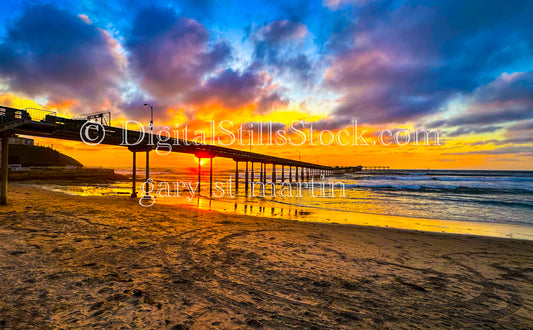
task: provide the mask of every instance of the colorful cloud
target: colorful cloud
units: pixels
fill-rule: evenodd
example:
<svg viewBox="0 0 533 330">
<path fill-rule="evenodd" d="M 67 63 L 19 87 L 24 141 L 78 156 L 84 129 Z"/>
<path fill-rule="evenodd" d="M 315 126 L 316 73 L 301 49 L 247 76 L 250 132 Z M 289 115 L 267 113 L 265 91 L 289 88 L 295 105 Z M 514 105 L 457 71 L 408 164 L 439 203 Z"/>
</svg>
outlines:
<svg viewBox="0 0 533 330">
<path fill-rule="evenodd" d="M 143 1 L 91 1 L 73 2 L 38 0 L 25 2 L 6 1 L 7 10 L 0 13 L 0 82 L 2 99 L 51 107 L 73 114 L 98 110 L 111 110 L 115 118 L 145 120 L 149 117 L 144 102 L 156 107 L 158 125 L 172 125 L 177 118 L 201 130 L 211 120 L 233 119 L 235 124 L 270 120 L 284 128 L 297 117 L 317 129 L 339 130 L 350 126 L 353 119 L 373 130 L 420 126 L 442 130 L 448 146 L 461 149 L 448 154 L 459 160 L 462 155 L 491 156 L 515 154 L 528 167 L 533 103 L 533 3 L 529 1 L 437 1 L 346 0 L 284 1 L 154 1 L 149 6 Z M 444 151 L 431 151 L 433 159 L 446 159 Z"/>
</svg>

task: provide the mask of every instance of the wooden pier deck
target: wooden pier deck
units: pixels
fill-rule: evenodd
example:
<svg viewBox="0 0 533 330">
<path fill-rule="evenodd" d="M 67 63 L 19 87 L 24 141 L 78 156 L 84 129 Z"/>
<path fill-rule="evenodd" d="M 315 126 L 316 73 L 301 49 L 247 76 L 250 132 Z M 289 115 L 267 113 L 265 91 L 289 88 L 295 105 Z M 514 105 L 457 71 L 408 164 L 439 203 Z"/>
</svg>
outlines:
<svg viewBox="0 0 533 330">
<path fill-rule="evenodd" d="M 135 180 L 136 152 L 146 152 L 146 179 L 149 179 L 149 152 L 155 149 L 158 141 L 158 136 L 147 133 L 142 136 L 142 132 L 94 123 L 94 125 L 88 125 L 90 119 L 73 119 L 57 116 L 55 112 L 39 109 L 18 109 L 0 105 L 0 136 L 2 140 L 2 147 L 0 204 L 6 204 L 7 198 L 8 142 L 9 136 L 17 134 L 83 142 L 81 132 L 85 130 L 91 136 L 101 136 L 100 144 L 127 147 L 133 154 L 133 168 L 132 197 L 136 196 L 136 184 Z M 219 157 L 233 159 L 236 164 L 235 174 L 237 178 L 239 173 L 238 162 L 246 162 L 245 183 L 245 190 L 248 191 L 248 164 L 260 163 L 260 176 L 262 181 L 266 181 L 267 164 L 272 165 L 272 181 L 276 183 L 276 166 L 281 166 L 282 172 L 282 181 L 285 181 L 285 166 L 290 170 L 288 179 L 292 182 L 292 167 L 295 167 L 295 181 L 308 179 L 318 175 L 330 175 L 339 170 L 338 168 L 290 159 L 214 145 L 195 143 L 180 139 L 170 138 L 162 142 L 172 144 L 171 152 L 175 152 L 192 154 L 199 158 L 210 158 L 211 169 L 210 196 L 212 192 L 212 174 L 213 158 Z M 238 190 L 238 179 L 234 187 Z M 130 145 L 124 144 L 126 140 Z"/>
</svg>

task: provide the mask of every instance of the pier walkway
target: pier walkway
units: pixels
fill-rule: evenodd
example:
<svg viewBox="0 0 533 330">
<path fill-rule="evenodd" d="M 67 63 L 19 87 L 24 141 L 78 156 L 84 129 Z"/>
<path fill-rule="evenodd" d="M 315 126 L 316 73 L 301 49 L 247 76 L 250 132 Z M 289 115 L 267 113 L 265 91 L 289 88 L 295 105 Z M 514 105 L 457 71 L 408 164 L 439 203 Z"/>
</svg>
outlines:
<svg viewBox="0 0 533 330">
<path fill-rule="evenodd" d="M 2 141 L 2 152 L 0 178 L 1 183 L 0 196 L 0 205 L 7 203 L 8 149 L 8 140 L 10 135 L 17 134 L 83 142 L 80 132 L 86 130 L 87 135 L 96 137 L 101 144 L 127 147 L 133 154 L 133 166 L 132 197 L 136 197 L 136 152 L 146 152 L 146 179 L 149 179 L 149 152 L 155 149 L 158 136 L 150 134 L 106 125 L 106 121 L 93 125 L 87 125 L 88 121 L 97 119 L 94 115 L 90 118 L 82 119 L 73 119 L 57 116 L 55 112 L 41 109 L 18 109 L 4 106 L 0 106 L 0 137 Z M 210 158 L 210 196 L 212 192 L 212 182 L 213 158 L 220 157 L 235 160 L 235 177 L 239 179 L 239 162 L 246 162 L 244 186 L 247 192 L 249 185 L 249 181 L 254 182 L 254 163 L 259 163 L 260 167 L 255 173 L 259 172 L 260 180 L 265 183 L 267 175 L 267 165 L 271 166 L 272 173 L 271 178 L 272 182 L 276 182 L 277 166 L 281 166 L 281 182 L 289 181 L 308 180 L 316 176 L 325 176 L 332 175 L 338 168 L 246 151 L 220 146 L 205 144 L 200 144 L 174 138 L 163 141 L 172 145 L 172 152 L 186 153 L 195 155 L 199 159 Z M 235 180 L 235 188 L 238 192 L 239 180 Z M 124 145 L 124 136 L 131 145 Z M 200 167 L 197 177 L 200 181 Z M 287 166 L 288 176 L 284 175 Z M 252 171 L 249 176 L 249 167 Z M 106 133 L 102 135 L 102 129 Z"/>
</svg>

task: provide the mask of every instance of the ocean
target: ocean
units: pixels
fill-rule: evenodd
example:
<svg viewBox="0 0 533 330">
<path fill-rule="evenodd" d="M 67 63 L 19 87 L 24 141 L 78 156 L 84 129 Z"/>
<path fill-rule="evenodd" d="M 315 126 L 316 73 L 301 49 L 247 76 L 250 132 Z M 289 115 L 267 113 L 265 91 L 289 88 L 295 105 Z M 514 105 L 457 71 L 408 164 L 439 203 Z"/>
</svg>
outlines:
<svg viewBox="0 0 533 330">
<path fill-rule="evenodd" d="M 527 171 L 397 170 L 386 172 L 356 172 L 322 178 L 315 176 L 312 192 L 309 183 L 300 188 L 300 194 L 294 183 L 289 194 L 288 185 L 281 192 L 281 169 L 276 174 L 278 184 L 275 189 L 275 197 L 271 196 L 271 187 L 267 186 L 266 197 L 247 197 L 244 190 L 244 175 L 241 169 L 240 188 L 236 197 L 228 197 L 228 193 L 235 194 L 234 185 L 227 186 L 230 179 L 234 182 L 234 171 L 218 171 L 213 173 L 213 181 L 219 183 L 213 198 L 209 198 L 209 174 L 206 166 L 202 173 L 202 183 L 200 195 L 196 190 L 193 198 L 185 183 L 197 184 L 197 174 L 192 168 L 187 171 L 173 171 L 153 169 L 150 175 L 154 182 L 152 195 L 156 196 L 156 203 L 185 205 L 196 208 L 261 216 L 278 217 L 294 220 L 385 226 L 411 229 L 533 239 L 533 172 Z M 98 183 L 92 184 L 67 182 L 63 183 L 45 184 L 49 189 L 80 195 L 128 195 L 131 190 L 131 182 Z M 131 169 L 119 169 L 116 173 L 131 174 Z M 286 169 L 284 181 L 288 181 L 288 174 Z M 267 181 L 271 180 L 270 166 Z M 256 167 L 255 182 L 259 179 Z M 260 194 L 255 190 L 255 196 Z M 139 168 L 138 174 L 143 173 Z"/>
<path fill-rule="evenodd" d="M 467 221 L 476 221 L 494 223 L 528 225 L 533 225 L 533 172 L 497 171 L 395 171 L 394 174 L 371 175 L 365 174 L 351 174 L 342 176 L 342 180 L 345 184 L 348 192 L 346 200 L 338 199 L 338 207 L 355 212 L 367 212 L 399 216 L 427 218 L 432 219 Z"/>
</svg>

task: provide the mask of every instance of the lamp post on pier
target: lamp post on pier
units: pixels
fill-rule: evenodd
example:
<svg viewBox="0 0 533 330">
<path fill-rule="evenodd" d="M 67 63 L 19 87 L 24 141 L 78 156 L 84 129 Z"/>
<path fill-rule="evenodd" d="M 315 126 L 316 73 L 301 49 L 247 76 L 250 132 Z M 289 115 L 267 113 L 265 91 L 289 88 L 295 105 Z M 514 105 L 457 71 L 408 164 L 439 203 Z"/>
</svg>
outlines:
<svg viewBox="0 0 533 330">
<path fill-rule="evenodd" d="M 152 196 L 148 195 L 149 172 L 149 154 L 150 150 L 148 149 L 147 148 L 146 155 L 146 172 L 145 191 L 145 195 L 141 198 L 146 199 L 152 199 Z M 151 112 L 150 129 L 151 132 L 148 143 L 149 145 L 153 145 L 153 107 L 149 104 L 145 103 L 144 106 L 148 106 L 149 107 Z"/>
<path fill-rule="evenodd" d="M 149 104 L 145 103 L 144 106 L 148 106 L 150 109 L 151 113 L 150 128 L 151 134 L 150 143 L 153 144 L 153 107 Z"/>
</svg>

